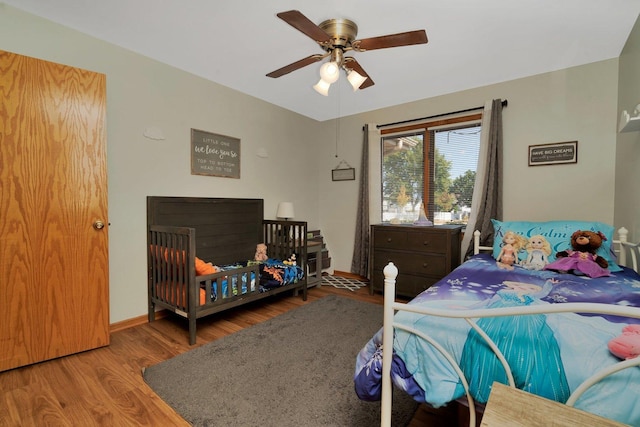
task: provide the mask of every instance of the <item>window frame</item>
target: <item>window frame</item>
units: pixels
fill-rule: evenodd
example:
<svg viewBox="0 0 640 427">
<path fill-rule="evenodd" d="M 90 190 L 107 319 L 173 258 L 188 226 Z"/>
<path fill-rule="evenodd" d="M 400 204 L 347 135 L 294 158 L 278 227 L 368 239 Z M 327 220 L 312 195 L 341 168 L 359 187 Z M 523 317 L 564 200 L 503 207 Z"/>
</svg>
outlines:
<svg viewBox="0 0 640 427">
<path fill-rule="evenodd" d="M 401 135 L 409 133 L 418 134 L 422 131 L 423 143 L 423 190 L 422 201 L 427 201 L 426 208 L 428 211 L 427 215 L 433 215 L 434 204 L 434 193 L 431 188 L 432 186 L 432 178 L 424 179 L 424 177 L 429 177 L 435 160 L 433 154 L 435 142 L 432 137 L 434 131 L 438 128 L 449 127 L 456 128 L 459 123 L 459 128 L 465 128 L 464 124 L 474 125 L 482 121 L 482 113 L 476 113 L 467 115 L 418 123 L 402 126 L 386 128 L 380 130 L 380 148 L 383 149 L 384 139 L 393 135 Z M 381 169 L 384 154 L 381 152 Z M 382 192 L 383 181 L 379 190 Z M 382 205 L 378 208 L 382 211 Z"/>
</svg>

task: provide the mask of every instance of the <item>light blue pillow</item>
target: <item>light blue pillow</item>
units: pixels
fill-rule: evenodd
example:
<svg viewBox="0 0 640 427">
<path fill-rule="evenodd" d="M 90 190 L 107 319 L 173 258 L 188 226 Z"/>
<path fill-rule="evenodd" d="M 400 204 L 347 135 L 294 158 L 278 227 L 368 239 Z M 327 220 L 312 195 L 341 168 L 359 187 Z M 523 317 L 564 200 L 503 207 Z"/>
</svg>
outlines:
<svg viewBox="0 0 640 427">
<path fill-rule="evenodd" d="M 597 232 L 599 231 L 603 233 L 607 240 L 603 242 L 597 253 L 608 261 L 609 265 L 609 271 L 613 272 L 622 271 L 615 261 L 615 255 L 611 248 L 614 231 L 614 227 L 604 223 L 592 221 L 564 221 L 560 220 L 556 221 L 538 222 L 516 221 L 503 222 L 493 219 L 491 219 L 494 229 L 493 257 L 497 258 L 500 252 L 502 244 L 502 239 L 507 231 L 512 231 L 528 239 L 535 235 L 542 235 L 550 243 L 551 249 L 551 253 L 549 257 L 549 262 L 555 261 L 555 253 L 565 250 L 571 249 L 571 235 L 576 231 L 581 230 Z M 527 252 L 523 249 L 519 254 L 519 260 L 524 260 L 527 256 Z"/>
</svg>

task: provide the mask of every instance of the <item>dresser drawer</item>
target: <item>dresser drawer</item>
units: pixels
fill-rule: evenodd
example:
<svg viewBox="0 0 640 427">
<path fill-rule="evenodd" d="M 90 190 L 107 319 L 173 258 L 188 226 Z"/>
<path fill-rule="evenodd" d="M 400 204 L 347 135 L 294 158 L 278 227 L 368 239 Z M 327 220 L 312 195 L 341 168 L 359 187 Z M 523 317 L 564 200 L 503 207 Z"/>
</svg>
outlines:
<svg viewBox="0 0 640 427">
<path fill-rule="evenodd" d="M 445 256 L 411 252 L 402 252 L 378 250 L 373 253 L 373 270 L 382 270 L 389 262 L 393 262 L 400 271 L 411 274 L 430 275 L 441 277 L 447 274 L 447 264 Z"/>
<path fill-rule="evenodd" d="M 447 243 L 448 236 L 446 234 L 434 232 L 412 232 L 407 232 L 407 245 L 405 249 L 414 251 L 438 253 L 445 254 L 448 248 Z"/>
<path fill-rule="evenodd" d="M 376 230 L 374 234 L 375 248 L 400 249 L 405 249 L 407 245 L 407 235 L 406 231 L 402 230 Z"/>
</svg>

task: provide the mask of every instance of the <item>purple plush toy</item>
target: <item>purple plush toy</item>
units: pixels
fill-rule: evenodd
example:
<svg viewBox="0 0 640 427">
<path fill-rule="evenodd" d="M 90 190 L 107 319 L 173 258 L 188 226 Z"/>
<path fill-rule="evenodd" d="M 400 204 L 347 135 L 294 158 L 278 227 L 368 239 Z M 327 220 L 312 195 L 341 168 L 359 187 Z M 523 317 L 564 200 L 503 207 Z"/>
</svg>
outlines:
<svg viewBox="0 0 640 427">
<path fill-rule="evenodd" d="M 572 250 L 561 251 L 556 254 L 556 261 L 546 265 L 543 269 L 564 272 L 571 272 L 575 274 L 582 274 L 593 278 L 606 276 L 610 276 L 607 260 L 595 253 L 606 238 L 601 232 L 584 231 L 578 230 L 572 234 L 571 241 Z"/>
</svg>

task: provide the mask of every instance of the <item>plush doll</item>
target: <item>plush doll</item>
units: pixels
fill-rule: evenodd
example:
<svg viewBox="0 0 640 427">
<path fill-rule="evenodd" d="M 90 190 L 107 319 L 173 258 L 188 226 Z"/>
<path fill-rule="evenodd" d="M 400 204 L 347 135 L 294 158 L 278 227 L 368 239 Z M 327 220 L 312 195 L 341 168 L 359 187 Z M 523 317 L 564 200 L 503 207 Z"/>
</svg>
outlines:
<svg viewBox="0 0 640 427">
<path fill-rule="evenodd" d="M 513 270 L 513 265 L 518 263 L 518 253 L 523 249 L 527 242 L 526 238 L 510 230 L 504 234 L 502 241 L 501 249 L 496 259 L 498 267 L 510 270 Z"/>
<path fill-rule="evenodd" d="M 296 256 L 294 252 L 289 258 L 289 259 L 283 262 L 286 265 L 293 266 L 297 265 Z"/>
<path fill-rule="evenodd" d="M 531 270 L 541 270 L 549 263 L 548 258 L 551 253 L 551 247 L 549 242 L 541 235 L 535 235 L 529 238 L 525 248 L 528 254 L 527 258 L 520 264 L 525 268 Z"/>
<path fill-rule="evenodd" d="M 263 243 L 259 243 L 256 248 L 256 252 L 254 258 L 255 261 L 265 261 L 268 259 L 267 252 L 267 246 Z"/>
<path fill-rule="evenodd" d="M 623 334 L 611 339 L 608 344 L 608 347 L 611 353 L 621 359 L 629 359 L 634 358 L 640 355 L 640 325 L 635 324 L 629 325 L 623 328 Z"/>
<path fill-rule="evenodd" d="M 578 275 L 586 275 L 593 278 L 597 277 L 610 276 L 607 260 L 595 253 L 606 238 L 601 232 L 584 231 L 578 230 L 571 235 L 571 249 L 563 251 L 557 253 L 555 261 L 544 266 L 546 270 L 553 270 L 561 272 L 571 272 Z"/>
</svg>

